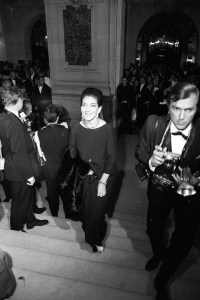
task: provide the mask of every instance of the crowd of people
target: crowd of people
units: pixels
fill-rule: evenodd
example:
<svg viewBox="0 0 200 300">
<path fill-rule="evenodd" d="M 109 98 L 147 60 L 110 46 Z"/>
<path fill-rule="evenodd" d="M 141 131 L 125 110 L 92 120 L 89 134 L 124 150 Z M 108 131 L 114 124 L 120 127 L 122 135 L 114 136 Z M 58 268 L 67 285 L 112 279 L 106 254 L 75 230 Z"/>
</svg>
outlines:
<svg viewBox="0 0 200 300">
<path fill-rule="evenodd" d="M 1 181 L 6 197 L 5 201 L 11 201 L 10 229 L 24 232 L 28 229 L 48 224 L 48 220 L 40 220 L 35 217 L 35 213 L 43 213 L 46 208 L 37 206 L 37 190 L 41 187 L 41 180 L 46 182 L 47 199 L 51 215 L 57 218 L 59 209 L 59 199 L 62 199 L 65 217 L 77 221 L 81 220 L 83 229 L 85 233 L 85 241 L 91 245 L 93 252 L 100 252 L 104 250 L 103 243 L 106 233 L 106 224 L 105 217 L 108 198 L 116 170 L 116 155 L 115 134 L 112 126 L 107 124 L 101 117 L 103 98 L 102 92 L 95 88 L 88 88 L 83 91 L 81 97 L 81 109 L 82 117 L 80 123 L 75 124 L 70 131 L 67 122 L 67 111 L 61 106 L 50 104 L 40 99 L 37 103 L 32 96 L 28 97 L 27 92 L 22 86 L 12 85 L 1 88 L 1 97 L 2 111 L 0 115 L 0 137 L 3 155 L 5 160 L 4 171 L 4 180 Z M 78 179 L 81 186 L 81 194 L 77 200 Z M 38 114 L 44 124 L 35 122 L 36 114 Z M 38 78 L 40 83 L 42 78 L 40 74 Z M 70 166 L 74 168 L 70 173 Z"/>
<path fill-rule="evenodd" d="M 116 89 L 116 109 L 117 131 L 118 134 L 127 133 L 133 134 L 136 129 L 137 133 L 142 127 L 149 114 L 165 115 L 168 111 L 167 98 L 172 88 L 177 82 L 186 81 L 195 84 L 199 89 L 200 85 L 200 69 L 198 65 L 190 64 L 184 64 L 182 68 L 176 69 L 178 68 L 162 65 L 155 65 L 151 67 L 134 65 L 133 63 L 130 63 L 129 68 L 125 69 L 120 82 Z"/>
<path fill-rule="evenodd" d="M 34 124 L 38 128 L 44 125 L 41 117 L 43 110 L 47 105 L 52 104 L 51 85 L 50 74 L 49 70 L 47 66 L 44 67 L 40 61 L 36 60 L 37 61 L 30 61 L 27 65 L 23 62 L 19 62 L 16 66 L 9 62 L 0 62 L 0 92 L 12 86 L 16 86 L 23 91 L 23 97 L 31 101 L 32 107 L 33 112 L 35 117 Z M 0 111 L 3 108 L 1 103 Z"/>
<path fill-rule="evenodd" d="M 44 74 L 31 72 L 37 67 L 24 68 L 18 79 L 16 69 L 9 70 L 9 78 L 3 79 L 1 90 L 0 138 L 5 161 L 3 186 L 6 196 L 6 201 L 11 200 L 10 230 L 21 231 L 48 224 L 48 220 L 39 220 L 35 217 L 35 213 L 41 213 L 46 209 L 37 207 L 36 194 L 42 180 L 46 181 L 47 199 L 51 215 L 57 218 L 59 209 L 59 198 L 63 203 L 63 208 L 66 218 L 82 222 L 82 228 L 85 234 L 85 241 L 92 247 L 92 251 L 100 253 L 104 250 L 104 241 L 106 234 L 107 226 L 105 217 L 109 200 L 112 195 L 112 190 L 116 173 L 116 135 L 113 127 L 105 122 L 101 116 L 103 100 L 103 95 L 101 91 L 92 87 L 85 88 L 80 96 L 81 120 L 69 128 L 67 122 L 67 112 L 64 108 L 51 103 L 50 88 L 45 82 Z M 157 292 L 156 300 L 169 300 L 167 284 L 185 258 L 192 246 L 200 217 L 199 197 L 200 191 L 200 147 L 198 142 L 200 127 L 198 107 L 199 99 L 199 69 L 186 65 L 179 71 L 164 67 L 155 66 L 150 69 L 144 66 L 140 67 L 131 64 L 125 71 L 116 92 L 117 102 L 116 116 L 117 120 L 117 133 L 133 133 L 133 120 L 140 130 L 140 139 L 136 149 L 136 157 L 147 170 L 149 175 L 147 195 L 149 202 L 147 216 L 147 231 L 152 247 L 153 257 L 146 263 L 145 270 L 150 271 L 155 269 L 162 263 L 154 282 L 154 286 Z M 170 211 L 174 210 L 174 231 L 170 241 L 166 241 L 164 231 Z M 45 97 L 40 96 L 43 88 Z"/>
</svg>

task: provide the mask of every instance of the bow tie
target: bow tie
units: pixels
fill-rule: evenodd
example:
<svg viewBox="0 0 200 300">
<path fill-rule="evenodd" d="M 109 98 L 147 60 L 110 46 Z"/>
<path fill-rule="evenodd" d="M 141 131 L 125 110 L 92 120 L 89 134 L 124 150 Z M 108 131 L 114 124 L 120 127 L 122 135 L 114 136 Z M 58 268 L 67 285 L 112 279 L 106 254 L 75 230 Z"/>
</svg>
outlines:
<svg viewBox="0 0 200 300">
<path fill-rule="evenodd" d="M 182 136 L 186 141 L 188 138 L 188 136 L 184 135 L 181 131 L 176 131 L 178 132 L 174 132 L 170 134 L 177 136 L 175 135 L 179 135 Z"/>
</svg>

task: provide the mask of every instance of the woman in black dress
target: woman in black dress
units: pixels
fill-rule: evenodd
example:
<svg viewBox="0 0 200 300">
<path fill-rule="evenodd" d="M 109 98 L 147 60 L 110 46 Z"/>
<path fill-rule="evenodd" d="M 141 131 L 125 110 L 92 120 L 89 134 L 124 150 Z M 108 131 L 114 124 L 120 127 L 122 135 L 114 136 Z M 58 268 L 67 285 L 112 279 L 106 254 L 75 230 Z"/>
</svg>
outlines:
<svg viewBox="0 0 200 300">
<path fill-rule="evenodd" d="M 87 88 L 82 92 L 81 99 L 81 106 L 82 120 L 73 126 L 71 144 L 83 162 L 88 164 L 88 170 L 84 183 L 83 201 L 81 207 L 81 215 L 82 227 L 85 233 L 85 241 L 93 247 L 93 252 L 102 252 L 104 249 L 102 244 L 106 234 L 107 225 L 105 220 L 105 216 L 108 200 L 108 196 L 111 186 L 112 179 L 116 169 L 116 158 L 115 135 L 112 127 L 99 117 L 102 107 L 103 95 L 101 91 L 95 88 Z"/>
</svg>

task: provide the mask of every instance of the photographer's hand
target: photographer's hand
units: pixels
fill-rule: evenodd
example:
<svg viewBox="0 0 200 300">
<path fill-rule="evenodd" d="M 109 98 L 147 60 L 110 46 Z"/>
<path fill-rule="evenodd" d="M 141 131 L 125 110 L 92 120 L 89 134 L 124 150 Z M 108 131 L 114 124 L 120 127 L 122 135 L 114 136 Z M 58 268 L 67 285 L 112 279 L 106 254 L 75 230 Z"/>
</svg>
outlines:
<svg viewBox="0 0 200 300">
<path fill-rule="evenodd" d="M 189 182 L 189 181 L 191 177 L 191 172 L 190 168 L 186 167 L 188 168 L 182 168 L 179 166 L 177 171 L 173 174 L 172 175 L 173 178 L 178 185 L 179 185 L 184 182 Z"/>
<path fill-rule="evenodd" d="M 191 174 L 191 169 L 189 167 L 183 168 L 179 167 L 178 170 L 180 173 L 178 174 L 177 172 L 173 174 L 172 175 L 172 176 L 177 184 L 179 185 L 184 182 L 190 183 L 191 185 L 196 186 L 199 184 L 199 179 L 196 177 L 192 175 Z"/>
<path fill-rule="evenodd" d="M 190 179 L 189 183 L 195 187 L 196 186 L 200 183 L 199 178 L 192 175 Z"/>
<path fill-rule="evenodd" d="M 180 158 L 180 154 L 175 153 L 171 152 L 171 154 L 174 160 L 178 160 Z"/>
<path fill-rule="evenodd" d="M 155 151 L 154 149 L 153 154 L 150 160 L 150 162 L 152 167 L 158 167 L 158 166 L 163 164 L 164 160 L 163 155 L 164 152 L 166 152 L 166 148 L 163 149 L 161 146 L 156 145 L 155 147 Z"/>
<path fill-rule="evenodd" d="M 183 182 L 180 175 L 176 173 L 172 174 L 172 176 L 176 184 L 179 185 Z"/>
<path fill-rule="evenodd" d="M 196 186 L 199 184 L 199 179 L 198 177 L 191 174 L 191 170 L 188 166 L 187 168 L 184 168 L 183 171 L 183 177 L 185 180 L 189 180 L 188 181 L 191 185 L 195 187 Z"/>
</svg>

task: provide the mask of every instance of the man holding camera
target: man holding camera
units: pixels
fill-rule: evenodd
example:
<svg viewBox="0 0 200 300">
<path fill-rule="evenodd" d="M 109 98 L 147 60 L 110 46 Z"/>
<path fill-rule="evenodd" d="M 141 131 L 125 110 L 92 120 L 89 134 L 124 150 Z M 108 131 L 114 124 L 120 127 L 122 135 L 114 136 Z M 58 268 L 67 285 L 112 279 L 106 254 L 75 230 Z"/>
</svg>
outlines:
<svg viewBox="0 0 200 300">
<path fill-rule="evenodd" d="M 200 145 L 199 141 L 200 133 L 200 123 L 196 118 L 196 114 L 199 97 L 199 92 L 195 85 L 179 82 L 173 87 L 168 99 L 169 115 L 159 117 L 154 115 L 149 116 L 141 131 L 139 144 L 136 148 L 136 158 L 151 170 L 149 178 L 147 195 L 149 200 L 147 216 L 147 233 L 150 239 L 153 253 L 153 257 L 148 261 L 145 268 L 149 271 L 157 268 L 161 261 L 162 263 L 158 273 L 154 281 L 154 286 L 157 291 L 157 300 L 165 300 L 169 299 L 167 284 L 169 280 L 178 268 L 192 247 L 199 219 L 200 207 L 200 191 L 199 186 L 200 180 L 199 176 L 200 166 Z M 164 237 L 164 230 L 169 214 L 172 208 L 174 212 L 175 226 L 170 242 L 166 245 Z"/>
</svg>

